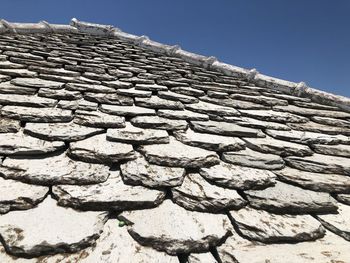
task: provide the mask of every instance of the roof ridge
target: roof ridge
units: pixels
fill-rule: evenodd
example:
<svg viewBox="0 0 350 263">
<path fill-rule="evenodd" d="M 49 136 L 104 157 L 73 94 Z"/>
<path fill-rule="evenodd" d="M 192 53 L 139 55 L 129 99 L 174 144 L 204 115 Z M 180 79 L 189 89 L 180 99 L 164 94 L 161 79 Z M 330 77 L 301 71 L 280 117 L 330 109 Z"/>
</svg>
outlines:
<svg viewBox="0 0 350 263">
<path fill-rule="evenodd" d="M 214 56 L 209 57 L 182 50 L 179 45 L 167 45 L 154 41 L 143 35 L 139 36 L 127 33 L 116 27 L 109 25 L 105 25 L 80 21 L 73 17 L 69 25 L 51 24 L 45 21 L 41 21 L 38 23 L 11 23 L 3 19 L 0 20 L 0 33 L 14 33 L 18 34 L 35 33 L 85 33 L 93 35 L 113 37 L 126 41 L 158 53 L 164 54 L 181 58 L 187 62 L 223 73 L 224 75 L 244 78 L 254 84 L 282 91 L 288 94 L 297 96 L 310 98 L 314 102 L 336 106 L 346 111 L 350 111 L 350 98 L 333 94 L 309 87 L 303 82 L 297 83 L 265 75 L 260 73 L 255 69 L 246 69 L 218 61 Z"/>
</svg>

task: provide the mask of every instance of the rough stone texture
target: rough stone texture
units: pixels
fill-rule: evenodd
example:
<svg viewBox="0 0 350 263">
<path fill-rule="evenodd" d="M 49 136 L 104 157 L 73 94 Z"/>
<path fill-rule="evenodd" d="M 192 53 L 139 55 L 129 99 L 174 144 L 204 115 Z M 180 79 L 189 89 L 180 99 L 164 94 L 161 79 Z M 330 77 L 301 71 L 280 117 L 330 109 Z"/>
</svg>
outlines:
<svg viewBox="0 0 350 263">
<path fill-rule="evenodd" d="M 200 102 L 192 104 L 187 104 L 186 103 L 185 108 L 192 111 L 207 114 L 212 114 L 222 116 L 239 116 L 240 114 L 238 111 L 233 108 L 217 105 L 201 101 Z"/>
<path fill-rule="evenodd" d="M 184 109 L 184 107 L 182 103 L 178 101 L 174 101 L 157 97 L 158 96 L 153 96 L 150 98 L 135 98 L 135 104 L 138 106 L 149 108 L 160 109 L 167 109 L 180 110 Z"/>
<path fill-rule="evenodd" d="M 12 76 L 10 77 L 18 77 L 29 78 L 33 78 L 37 76 L 38 74 L 35 72 L 29 71 L 26 69 L 0 69 L 0 74 Z"/>
<path fill-rule="evenodd" d="M 321 110 L 308 108 L 304 108 L 293 105 L 289 105 L 287 106 L 275 106 L 274 109 L 280 111 L 285 112 L 289 112 L 295 114 L 307 116 L 317 116 L 321 117 L 340 118 L 350 118 L 350 113 L 343 112 L 331 110 Z"/>
<path fill-rule="evenodd" d="M 84 99 L 90 101 L 103 104 L 121 105 L 124 106 L 132 106 L 133 104 L 133 99 L 130 97 L 120 95 L 113 93 L 93 93 L 88 92 L 84 93 Z"/>
<path fill-rule="evenodd" d="M 288 123 L 288 126 L 296 130 L 313 132 L 320 133 L 335 135 L 343 135 L 350 136 L 350 128 L 339 127 L 334 125 L 333 126 L 325 125 L 313 122 L 309 121 L 311 122 L 303 123 Z"/>
<path fill-rule="evenodd" d="M 240 126 L 233 123 L 222 122 L 212 121 L 191 121 L 191 127 L 196 131 L 200 132 L 216 134 L 229 136 L 250 137 L 265 137 L 265 135 L 259 130 Z"/>
<path fill-rule="evenodd" d="M 350 206 L 339 203 L 338 204 L 339 208 L 338 209 L 338 214 L 317 215 L 316 217 L 323 225 L 325 227 L 329 230 L 349 241 L 350 241 L 350 224 L 349 220 L 350 212 Z"/>
<path fill-rule="evenodd" d="M 11 158 L 9 157 L 5 159 L 0 167 L 0 174 L 5 178 L 17 180 L 29 183 L 45 185 L 58 184 L 87 184 L 103 182 L 109 177 L 109 170 L 108 166 L 96 164 L 87 163 L 73 160 L 67 157 L 65 153 L 61 154 L 38 158 L 33 158 L 29 157 L 25 158 Z"/>
<path fill-rule="evenodd" d="M 131 119 L 131 123 L 135 126 L 143 128 L 152 128 L 156 129 L 173 130 L 186 130 L 188 126 L 187 122 L 183 120 L 178 120 L 168 119 L 156 116 L 138 116 Z"/>
<path fill-rule="evenodd" d="M 324 117 L 312 116 L 311 119 L 313 121 L 321 124 L 333 126 L 339 127 L 350 128 L 350 122 L 345 120 L 332 118 Z"/>
<path fill-rule="evenodd" d="M 269 212 L 298 214 L 311 213 L 328 213 L 337 211 L 337 206 L 335 200 L 327 193 L 323 193 L 307 190 L 291 185 L 281 182 L 277 182 L 275 186 L 267 188 L 263 190 L 249 190 L 245 192 L 249 202 L 252 207 L 269 211 Z"/>
<path fill-rule="evenodd" d="M 240 120 L 236 121 L 233 121 L 237 124 L 241 126 L 259 129 L 271 129 L 285 131 L 290 131 L 291 129 L 290 127 L 282 123 L 267 121 L 263 121 L 252 118 L 246 117 L 241 117 Z"/>
<path fill-rule="evenodd" d="M 98 134 L 103 133 L 103 130 L 101 129 L 89 127 L 84 126 L 73 123 L 27 123 L 24 129 L 24 132 L 32 136 L 52 141 L 56 140 L 67 141 L 75 141 L 82 140 L 91 136 Z"/>
<path fill-rule="evenodd" d="M 27 95 L 34 95 L 37 91 L 37 89 L 35 88 L 25 87 L 21 87 L 11 84 L 9 83 L 11 82 L 4 82 L 0 84 L 0 93 L 6 94 L 10 94 Z"/>
<path fill-rule="evenodd" d="M 231 235 L 231 227 L 228 219 L 225 215 L 217 214 L 212 214 L 189 211 L 173 203 L 169 200 L 165 200 L 159 207 L 147 210 L 131 211 L 125 211 L 119 217 L 129 222 L 128 230 L 132 237 L 142 245 L 150 246 L 160 251 L 164 251 L 170 255 L 174 255 L 182 253 L 200 252 L 207 252 L 211 246 L 217 245 Z"/>
<path fill-rule="evenodd" d="M 181 94 L 175 92 L 169 91 L 163 92 L 165 91 L 159 91 L 158 94 L 159 97 L 165 99 L 179 101 L 183 103 L 196 103 L 199 101 L 198 99 L 194 97 Z"/>
<path fill-rule="evenodd" d="M 335 196 L 337 200 L 345 204 L 350 205 L 350 194 L 338 194 Z"/>
<path fill-rule="evenodd" d="M 71 111 L 57 108 L 38 108 L 18 106 L 5 106 L 0 110 L 1 115 L 7 118 L 15 119 L 28 122 L 68 122 L 72 120 L 73 116 Z"/>
<path fill-rule="evenodd" d="M 285 165 L 284 161 L 280 156 L 271 154 L 267 154 L 254 151 L 247 148 L 247 149 L 235 152 L 224 152 L 222 156 L 222 160 L 226 162 L 238 165 L 251 167 L 255 168 L 271 170 L 275 170 L 282 169 Z"/>
<path fill-rule="evenodd" d="M 11 83 L 15 85 L 27 87 L 40 88 L 60 89 L 63 88 L 64 83 L 60 82 L 53 81 L 36 78 L 16 78 L 11 80 Z"/>
<path fill-rule="evenodd" d="M 216 213 L 228 209 L 239 209 L 244 206 L 246 202 L 235 190 L 224 188 L 219 187 L 211 184 L 204 179 L 200 174 L 196 173 L 191 173 L 186 175 L 184 180 L 181 186 L 175 187 L 171 189 L 172 193 L 173 201 L 179 205 L 189 210 L 195 211 Z"/>
<path fill-rule="evenodd" d="M 50 188 L 47 187 L 27 184 L 13 180 L 9 179 L 4 179 L 0 177 L 0 193 L 1 191 L 0 200 L 0 214 L 6 213 L 12 210 L 22 210 L 31 209 L 43 200 L 46 196 Z"/>
<path fill-rule="evenodd" d="M 166 91 L 169 89 L 165 86 L 154 84 L 136 84 L 135 88 L 139 90 L 154 91 Z"/>
<path fill-rule="evenodd" d="M 199 173 L 205 178 L 209 181 L 215 184 L 220 186 L 229 188 L 242 190 L 253 189 L 263 189 L 270 186 L 274 185 L 276 176 L 271 171 L 240 166 L 223 162 L 219 162 L 221 164 L 213 166 L 209 168 L 200 168 Z"/>
<path fill-rule="evenodd" d="M 275 171 L 275 175 L 276 173 L 281 181 L 282 180 L 288 183 L 294 184 L 304 188 L 309 189 L 314 191 L 327 192 L 350 193 L 350 177 L 342 175 L 334 174 L 327 174 L 308 172 L 303 171 L 296 169 L 285 167 L 284 169 L 279 171 Z"/>
<path fill-rule="evenodd" d="M 161 166 L 148 163 L 146 159 L 140 154 L 136 154 L 137 158 L 126 163 L 120 165 L 121 174 L 125 183 L 133 185 L 142 185 L 153 188 L 172 187 L 181 185 L 184 179 L 185 173 L 185 169 L 176 167 Z"/>
<path fill-rule="evenodd" d="M 313 151 L 307 146 L 275 139 L 268 136 L 264 138 L 243 138 L 247 146 L 248 147 L 254 150 L 265 153 L 269 153 L 284 156 L 292 156 L 290 155 L 299 156 L 309 156 L 313 154 Z"/>
<path fill-rule="evenodd" d="M 0 116 L 0 133 L 13 133 L 19 131 L 20 127 L 20 123 L 19 121 L 6 118 Z"/>
<path fill-rule="evenodd" d="M 288 242 L 298 242 L 314 240 L 323 237 L 325 233 L 324 229 L 316 219 L 309 215 L 280 215 L 274 214 L 261 210 L 257 210 L 247 207 L 246 207 L 236 211 L 230 211 L 230 214 L 233 219 L 234 225 L 236 225 L 236 229 L 241 235 L 250 240 L 254 240 L 267 243 Z"/>
<path fill-rule="evenodd" d="M 100 85 L 83 84 L 73 83 L 67 83 L 65 86 L 67 90 L 84 92 L 109 93 L 115 93 L 116 90 L 112 88 L 106 86 Z"/>
<path fill-rule="evenodd" d="M 329 145 L 315 144 L 311 146 L 313 150 L 317 153 L 334 156 L 350 157 L 350 145 Z"/>
<path fill-rule="evenodd" d="M 7 94 L 0 94 L 0 105 L 13 105 L 18 106 L 39 107 L 54 107 L 57 102 L 56 100 L 52 99 L 33 96 L 27 95 Z"/>
<path fill-rule="evenodd" d="M 158 116 L 171 119 L 181 119 L 186 120 L 201 121 L 205 121 L 209 120 L 209 116 L 204 114 L 194 112 L 186 110 L 158 110 L 157 113 Z"/>
<path fill-rule="evenodd" d="M 126 96 L 142 98 L 150 98 L 152 96 L 152 92 L 151 91 L 137 90 L 134 88 L 128 88 L 126 89 L 119 89 L 116 91 L 117 93 L 118 94 Z"/>
<path fill-rule="evenodd" d="M 29 210 L 21 211 L 16 211 L 0 216 L 0 234 L 10 254 L 22 257 L 29 257 L 66 252 L 76 252 L 88 246 L 92 245 L 99 236 L 105 222 L 107 214 L 98 212 L 79 212 L 72 209 L 59 207 L 54 200 L 48 197 L 37 207 Z"/>
<path fill-rule="evenodd" d="M 58 204 L 64 206 L 69 206 L 77 209 L 90 210 L 128 210 L 150 208 L 157 206 L 165 199 L 165 192 L 163 191 L 149 189 L 142 186 L 132 186 L 124 184 L 119 172 L 120 171 L 112 171 L 107 181 L 98 184 L 78 186 L 80 185 L 64 185 L 54 186 L 52 191 L 54 196 L 58 199 Z"/>
<path fill-rule="evenodd" d="M 0 133 L 0 154 L 7 155 L 30 155 L 28 156 L 42 154 L 53 152 L 65 148 L 64 142 L 56 141 L 52 141 L 52 142 L 39 139 L 26 135 L 21 132 L 16 133 Z"/>
<path fill-rule="evenodd" d="M 329 155 L 313 154 L 315 155 L 304 157 L 291 156 L 284 159 L 289 166 L 305 171 L 320 173 L 330 173 L 350 175 L 350 163 L 348 158 L 333 156 Z"/>
<path fill-rule="evenodd" d="M 98 111 L 92 111 L 76 110 L 73 122 L 78 124 L 91 127 L 102 128 L 121 128 L 125 127 L 125 119 L 126 118 L 108 114 Z"/>
<path fill-rule="evenodd" d="M 102 104 L 100 108 L 100 110 L 106 113 L 111 114 L 123 116 L 129 116 L 148 115 L 154 115 L 156 114 L 154 109 L 150 109 L 136 106 L 124 106 L 112 105 L 108 105 Z"/>
<path fill-rule="evenodd" d="M 308 121 L 309 120 L 305 117 L 288 113 L 278 112 L 270 110 L 239 110 L 243 117 L 244 116 L 255 118 L 261 120 L 276 122 L 289 123 L 303 123 Z"/>
<path fill-rule="evenodd" d="M 192 253 L 188 258 L 188 263 L 203 263 L 201 262 L 210 263 L 217 263 L 217 262 L 211 253 Z"/>
<path fill-rule="evenodd" d="M 199 148 L 186 145 L 178 141 L 174 138 L 170 136 L 170 142 L 167 144 L 152 145 L 148 145 L 140 147 L 141 152 L 145 154 L 146 159 L 151 163 L 168 166 L 174 167 L 195 168 L 203 167 L 214 165 L 219 163 L 219 159 L 216 153 L 214 152 Z"/>
</svg>

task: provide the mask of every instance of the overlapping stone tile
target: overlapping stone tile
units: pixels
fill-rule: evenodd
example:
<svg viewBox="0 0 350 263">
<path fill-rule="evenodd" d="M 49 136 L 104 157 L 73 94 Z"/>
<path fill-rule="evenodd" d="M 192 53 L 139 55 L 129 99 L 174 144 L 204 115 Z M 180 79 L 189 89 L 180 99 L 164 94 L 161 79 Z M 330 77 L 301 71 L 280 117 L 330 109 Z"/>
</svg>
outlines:
<svg viewBox="0 0 350 263">
<path fill-rule="evenodd" d="M 67 70 L 63 68 L 53 68 L 43 67 L 33 66 L 29 66 L 29 69 L 32 71 L 37 72 L 41 74 L 54 75 L 72 77 L 79 77 L 80 75 L 80 73 L 78 72 Z"/>
<path fill-rule="evenodd" d="M 169 254 L 173 255 L 193 252 L 197 253 L 207 252 L 212 247 L 224 241 L 227 237 L 231 235 L 231 228 L 229 220 L 225 215 L 219 214 L 214 214 L 189 211 L 173 203 L 169 200 L 165 200 L 159 207 L 153 209 L 133 211 L 124 211 L 119 217 L 128 222 L 128 231 L 135 240 L 141 244 L 146 246 L 150 246 L 159 251 L 164 251 Z"/>
<path fill-rule="evenodd" d="M 150 189 L 142 186 L 132 186 L 124 184 L 119 171 L 111 171 L 109 177 L 106 181 L 99 184 L 85 185 L 81 186 L 77 185 L 62 185 L 54 186 L 52 191 L 54 196 L 58 199 L 58 204 L 64 206 L 69 206 L 77 209 L 90 210 L 128 210 L 152 208 L 159 205 L 165 199 L 165 192 L 161 190 Z"/>
<path fill-rule="evenodd" d="M 159 97 L 165 99 L 179 101 L 183 103 L 196 103 L 199 101 L 198 98 L 191 96 L 186 95 L 177 93 L 172 91 L 159 91 L 158 94 Z"/>
<path fill-rule="evenodd" d="M 85 92 L 84 95 L 84 99 L 90 101 L 103 104 L 119 105 L 128 106 L 132 106 L 133 104 L 133 99 L 130 97 L 125 96 L 116 94 L 117 93 L 97 93 Z"/>
<path fill-rule="evenodd" d="M 0 74 L 0 83 L 3 82 L 5 82 L 11 80 L 11 77 L 9 76 Z"/>
<path fill-rule="evenodd" d="M 24 210 L 33 208 L 45 198 L 50 188 L 47 187 L 27 184 L 17 181 L 9 179 L 4 179 L 0 177 L 0 193 L 1 191 L 0 200 L 0 214 L 6 213 L 12 210 Z"/>
<path fill-rule="evenodd" d="M 179 205 L 191 211 L 210 212 L 214 213 L 221 212 L 227 209 L 239 209 L 243 207 L 247 202 L 234 190 L 226 188 L 222 188 L 215 185 L 211 184 L 203 178 L 200 174 L 196 173 L 190 173 L 185 176 L 183 183 L 179 186 L 175 187 L 171 189 L 173 201 Z"/>
<path fill-rule="evenodd" d="M 23 211 L 16 211 L 0 216 L 0 234 L 9 253 L 16 256 L 25 257 L 37 257 L 43 255 L 54 254 L 66 252 L 76 252 L 94 244 L 96 239 L 100 236 L 104 224 L 107 219 L 107 214 L 99 212 L 79 212 L 70 208 L 65 208 L 57 206 L 56 201 L 48 197 L 35 208 Z M 51 227 L 56 225 L 61 227 Z"/>
<path fill-rule="evenodd" d="M 52 107 L 56 105 L 57 101 L 57 100 L 47 98 L 43 98 L 35 96 L 27 95 L 7 94 L 0 94 L 0 104 L 3 105 L 25 106 L 32 107 Z"/>
<path fill-rule="evenodd" d="M 27 123 L 24 129 L 24 133 L 29 134 L 29 135 L 51 141 L 57 140 L 64 141 L 75 141 L 82 140 L 91 136 L 105 132 L 103 129 L 88 127 L 80 125 L 71 122 L 69 123 Z"/>
<path fill-rule="evenodd" d="M 249 101 L 256 103 L 265 105 L 270 106 L 286 106 L 288 105 L 288 101 L 283 99 L 280 99 L 262 95 L 260 96 L 252 96 L 240 94 L 233 94 L 229 96 L 231 97 L 231 98 L 240 100 Z"/>
<path fill-rule="evenodd" d="M 180 83 L 181 84 L 175 84 L 179 86 L 176 86 L 172 87 L 171 90 L 172 91 L 176 93 L 177 93 L 189 96 L 193 96 L 197 97 L 204 96 L 205 94 L 205 92 L 201 90 L 195 89 L 190 87 L 184 86 Z M 169 83 L 166 84 L 169 85 Z"/>
<path fill-rule="evenodd" d="M 115 92 L 118 94 L 131 97 L 144 98 L 150 98 L 152 96 L 152 92 L 150 91 L 142 90 L 138 90 L 134 88 L 128 88 L 126 89 L 119 89 Z"/>
<path fill-rule="evenodd" d="M 33 78 L 37 76 L 38 74 L 36 72 L 30 71 L 26 69 L 0 69 L 0 74 L 5 75 L 7 75 L 13 77 Z"/>
<path fill-rule="evenodd" d="M 214 98 L 207 96 L 203 96 L 199 98 L 201 99 L 200 100 L 218 105 L 221 105 L 229 107 L 233 107 L 237 109 L 241 109 L 260 110 L 266 110 L 270 109 L 270 107 L 265 105 L 259 104 L 252 102 L 240 100 L 238 100 L 230 98 L 226 98 L 222 99 Z"/>
<path fill-rule="evenodd" d="M 311 120 L 318 123 L 326 125 L 334 126 L 339 127 L 350 128 L 350 121 L 345 121 L 347 120 L 333 118 L 325 117 L 311 116 Z"/>
<path fill-rule="evenodd" d="M 262 209 L 274 213 L 306 214 L 309 213 L 329 213 L 337 211 L 337 205 L 335 200 L 327 193 L 317 192 L 304 189 L 285 183 L 277 181 L 277 183 L 272 187 L 267 188 L 263 190 L 251 190 L 245 191 L 245 193 L 251 206 L 258 209 Z"/>
<path fill-rule="evenodd" d="M 244 237 L 250 240 L 254 240 L 266 243 L 289 242 L 298 242 L 315 240 L 324 236 L 325 230 L 320 223 L 316 219 L 309 215 L 280 215 L 267 212 L 263 210 L 257 210 L 249 207 L 245 207 L 237 211 L 233 210 L 229 212 L 237 231 Z"/>
<path fill-rule="evenodd" d="M 28 95 L 33 95 L 38 92 L 36 88 L 25 87 L 22 87 L 14 85 L 9 82 L 2 82 L 0 85 L 0 93 L 5 94 L 9 94 Z"/>
<path fill-rule="evenodd" d="M 170 142 L 167 144 L 159 144 L 147 145 L 140 147 L 140 151 L 143 152 L 147 160 L 151 163 L 155 164 L 168 166 L 175 167 L 196 168 L 214 165 L 219 163 L 219 158 L 215 152 L 191 146 L 186 145 L 178 141 L 174 138 L 170 136 Z"/>
<path fill-rule="evenodd" d="M 338 201 L 348 205 L 350 205 L 350 194 L 338 194 L 336 195 L 335 196 L 335 197 Z"/>
<path fill-rule="evenodd" d="M 136 84 L 135 87 L 138 90 L 155 91 L 166 91 L 169 89 L 165 86 L 156 84 Z"/>
<path fill-rule="evenodd" d="M 334 156 L 350 157 L 350 145 L 340 145 L 342 144 L 334 145 L 329 145 L 315 144 L 310 147 L 317 153 Z M 348 143 L 350 142 L 348 141 L 347 141 Z"/>
<path fill-rule="evenodd" d="M 286 112 L 278 112 L 271 110 L 253 110 L 247 109 L 249 110 L 239 110 L 239 111 L 242 115 L 243 116 L 249 117 L 261 120 L 274 122 L 289 123 L 304 123 L 308 121 L 308 118 Z"/>
<path fill-rule="evenodd" d="M 57 90 L 48 88 L 40 88 L 38 94 L 38 96 L 43 97 L 55 99 L 60 100 L 77 100 L 82 98 L 83 97 L 81 93 L 78 91 L 70 91 L 65 89 L 61 89 Z"/>
<path fill-rule="evenodd" d="M 241 117 L 240 120 L 233 121 L 237 124 L 241 126 L 253 128 L 262 129 L 271 129 L 285 131 L 290 131 L 291 129 L 290 127 L 285 124 L 276 122 L 267 121 L 263 121 L 247 117 Z M 225 121 L 225 117 L 223 120 Z"/>
<path fill-rule="evenodd" d="M 87 162 L 100 163 L 104 163 L 108 164 L 120 162 L 120 161 L 134 159 L 135 155 L 132 145 L 124 143 L 108 141 L 105 133 L 93 136 L 86 139 L 75 142 L 71 142 L 69 148 L 69 155 L 77 159 Z"/>
<path fill-rule="evenodd" d="M 65 86 L 67 90 L 74 91 L 86 92 L 105 93 L 114 93 L 117 91 L 113 88 L 112 88 L 102 85 L 83 84 L 77 83 L 67 83 Z"/>
<path fill-rule="evenodd" d="M 142 128 L 165 129 L 163 130 L 186 130 L 188 126 L 188 124 L 185 120 L 181 120 L 169 119 L 157 116 L 137 116 L 131 119 L 131 123 L 135 126 Z"/>
<path fill-rule="evenodd" d="M 75 123 L 86 126 L 100 128 L 121 128 L 125 127 L 125 118 L 123 117 L 108 114 L 98 111 L 92 111 L 76 110 L 74 116 L 75 114 L 73 122 Z"/>
<path fill-rule="evenodd" d="M 207 252 L 209 253 L 194 253 L 190 254 L 187 260 L 188 260 L 188 263 L 199 263 L 203 262 L 210 263 L 217 263 L 216 259 L 214 257 L 211 253 Z"/>
<path fill-rule="evenodd" d="M 231 107 L 222 106 L 214 104 L 201 101 L 200 102 L 192 104 L 185 104 L 185 108 L 192 111 L 201 113 L 206 114 L 212 114 L 222 116 L 239 116 L 240 114 L 238 111 Z"/>
<path fill-rule="evenodd" d="M 156 113 L 154 109 L 150 109 L 136 106 L 126 106 L 112 105 L 102 104 L 100 108 L 101 111 L 106 113 L 111 114 L 123 116 L 137 116 L 142 115 L 146 116 L 151 115 L 156 115 Z"/>
<path fill-rule="evenodd" d="M 336 135 L 343 135 L 350 136 L 350 128 L 339 127 L 334 125 L 330 126 L 331 125 L 325 125 L 310 121 L 309 122 L 303 123 L 288 123 L 288 126 L 296 130 L 313 132 L 320 133 Z"/>
<path fill-rule="evenodd" d="M 121 80 L 115 80 L 113 81 L 102 81 L 102 84 L 107 85 L 105 86 L 111 87 L 117 89 L 127 89 L 132 87 L 133 86 L 132 83 L 120 81 Z"/>
<path fill-rule="evenodd" d="M 0 116 L 0 133 L 13 133 L 19 131 L 20 127 L 20 122 L 18 120 L 8 119 L 10 118 L 5 118 Z"/>
<path fill-rule="evenodd" d="M 135 98 L 135 104 L 138 106 L 149 108 L 160 109 L 167 109 L 180 110 L 184 109 L 184 107 L 182 103 L 178 101 L 176 101 L 160 98 L 156 96 L 153 96 L 149 98 Z"/>
</svg>

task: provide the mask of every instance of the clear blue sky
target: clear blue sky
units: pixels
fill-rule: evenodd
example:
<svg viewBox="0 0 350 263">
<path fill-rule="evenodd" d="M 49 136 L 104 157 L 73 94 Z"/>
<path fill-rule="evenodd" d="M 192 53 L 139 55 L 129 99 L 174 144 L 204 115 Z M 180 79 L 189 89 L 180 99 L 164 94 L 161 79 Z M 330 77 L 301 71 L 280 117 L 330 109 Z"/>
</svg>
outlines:
<svg viewBox="0 0 350 263">
<path fill-rule="evenodd" d="M 315 88 L 350 97 L 350 0 L 344 0 L 223 0 L 127 0 L 121 1 L 115 0 L 1 0 L 0 17 L 12 22 L 35 22 L 43 20 L 53 23 L 68 23 L 72 17 L 87 21 L 114 25 L 127 32 L 139 35 L 148 35 L 151 39 L 168 44 L 179 44 L 183 49 L 206 55 L 212 55 L 227 63 L 247 68 L 256 68 L 261 73 L 297 82 L 302 81 Z"/>
</svg>

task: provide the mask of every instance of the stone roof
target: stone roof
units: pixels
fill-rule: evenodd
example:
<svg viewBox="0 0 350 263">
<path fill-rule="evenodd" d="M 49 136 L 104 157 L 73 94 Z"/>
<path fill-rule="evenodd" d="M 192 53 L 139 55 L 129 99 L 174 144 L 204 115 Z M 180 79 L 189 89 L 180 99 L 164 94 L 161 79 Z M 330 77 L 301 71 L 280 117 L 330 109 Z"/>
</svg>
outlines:
<svg viewBox="0 0 350 263">
<path fill-rule="evenodd" d="M 349 99 L 315 90 L 306 86 L 265 76 L 254 70 L 247 70 L 219 62 L 212 57 L 208 58 L 154 42 L 145 37 L 136 37 L 113 27 L 86 23 L 73 19 L 71 26 L 47 24 L 18 24 L 1 20 L 0 34 L 0 262 L 32 263 L 37 262 L 248 262 L 349 262 L 350 226 L 350 126 Z"/>
</svg>

